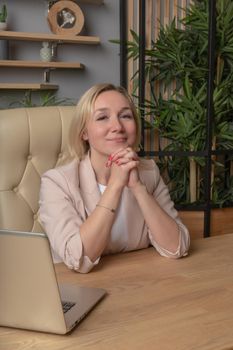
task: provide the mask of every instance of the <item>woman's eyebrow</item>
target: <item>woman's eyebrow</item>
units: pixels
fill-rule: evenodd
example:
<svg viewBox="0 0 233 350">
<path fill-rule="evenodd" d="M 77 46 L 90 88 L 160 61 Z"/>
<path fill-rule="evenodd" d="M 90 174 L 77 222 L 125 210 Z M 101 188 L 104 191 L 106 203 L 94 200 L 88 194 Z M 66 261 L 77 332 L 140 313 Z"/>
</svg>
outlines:
<svg viewBox="0 0 233 350">
<path fill-rule="evenodd" d="M 124 107 L 119 111 L 121 112 L 126 111 L 124 110 L 131 111 L 131 108 L 127 106 L 128 107 Z"/>
<path fill-rule="evenodd" d="M 104 108 L 99 108 L 95 110 L 94 109 L 94 114 L 98 112 L 108 111 L 110 109 L 106 107 L 102 107 Z M 132 111 L 131 110 L 131 108 L 127 106 L 126 107 L 122 107 L 119 112 L 120 113 L 126 110 Z"/>
<path fill-rule="evenodd" d="M 95 110 L 94 109 L 92 116 L 94 117 L 99 116 L 97 115 L 103 112 L 105 113 L 109 110 L 106 108 L 99 108 Z"/>
<path fill-rule="evenodd" d="M 106 111 L 110 109 L 104 107 L 103 108 L 99 108 L 95 110 L 94 109 L 94 113 L 99 112 Z"/>
</svg>

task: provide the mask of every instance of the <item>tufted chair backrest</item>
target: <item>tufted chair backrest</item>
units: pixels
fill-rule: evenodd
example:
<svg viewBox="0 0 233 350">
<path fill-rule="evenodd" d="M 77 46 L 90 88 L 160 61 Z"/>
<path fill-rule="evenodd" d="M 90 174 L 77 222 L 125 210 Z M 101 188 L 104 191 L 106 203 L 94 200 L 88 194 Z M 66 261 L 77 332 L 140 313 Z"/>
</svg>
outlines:
<svg viewBox="0 0 233 350">
<path fill-rule="evenodd" d="M 47 170 L 53 168 L 61 163 L 64 159 L 67 152 L 67 139 L 69 127 L 73 116 L 75 112 L 75 106 L 54 106 L 52 107 L 40 107 L 0 110 L 0 229 L 8 229 L 37 232 L 42 232 L 43 230 L 38 220 L 38 204 L 41 175 Z"/>
</svg>

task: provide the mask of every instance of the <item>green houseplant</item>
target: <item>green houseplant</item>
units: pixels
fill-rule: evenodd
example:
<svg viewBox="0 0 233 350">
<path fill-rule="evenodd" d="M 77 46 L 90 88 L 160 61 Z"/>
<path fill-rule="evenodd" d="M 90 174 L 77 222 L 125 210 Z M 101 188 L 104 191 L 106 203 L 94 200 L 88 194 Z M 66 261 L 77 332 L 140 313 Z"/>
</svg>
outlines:
<svg viewBox="0 0 233 350">
<path fill-rule="evenodd" d="M 75 105 L 75 101 L 71 99 L 66 97 L 62 98 L 59 98 L 56 93 L 49 91 L 43 91 L 36 95 L 37 96 L 34 95 L 32 90 L 29 90 L 24 93 L 23 98 L 10 102 L 8 108 L 18 108 L 23 107 L 27 108 L 34 107 L 42 106 L 41 107 L 50 106 L 67 105 L 65 106 L 71 105 Z"/>
<path fill-rule="evenodd" d="M 7 9 L 6 4 L 3 4 L 0 9 L 0 30 L 6 30 L 7 24 Z"/>
<path fill-rule="evenodd" d="M 208 0 L 194 1 L 187 10 L 184 18 L 177 23 L 175 18 L 170 25 L 161 28 L 157 40 L 151 42 L 150 48 L 145 50 L 145 68 L 146 80 L 150 87 L 150 96 L 146 99 L 143 109 L 143 114 L 153 130 L 157 130 L 159 137 L 158 141 L 160 149 L 172 151 L 204 151 L 206 136 L 206 113 L 208 64 L 207 60 L 208 36 Z M 233 2 L 229 0 L 216 0 L 216 8 L 216 61 L 214 85 L 214 122 L 212 138 L 212 150 L 233 150 L 233 27 Z M 159 161 L 160 167 L 170 187 L 172 197 L 176 204 L 185 205 L 195 204 L 204 202 L 204 173 L 205 157 L 161 157 Z M 233 176 L 232 165 L 233 157 L 232 152 L 222 156 L 212 156 L 211 200 L 214 206 L 228 206 L 233 204 Z M 139 37 L 135 32 L 131 31 L 134 40 L 127 42 L 128 58 L 137 60 L 139 55 Z M 138 72 L 134 72 L 133 81 L 137 98 Z M 159 84 L 159 95 L 155 87 Z"/>
</svg>

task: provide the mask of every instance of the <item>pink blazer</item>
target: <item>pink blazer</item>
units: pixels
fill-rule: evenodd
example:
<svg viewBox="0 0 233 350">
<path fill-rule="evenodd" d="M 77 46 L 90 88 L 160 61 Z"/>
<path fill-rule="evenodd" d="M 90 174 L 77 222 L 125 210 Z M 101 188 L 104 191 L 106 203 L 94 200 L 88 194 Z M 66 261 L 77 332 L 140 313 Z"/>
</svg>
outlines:
<svg viewBox="0 0 233 350">
<path fill-rule="evenodd" d="M 49 238 L 55 262 L 63 262 L 70 268 L 83 273 L 89 272 L 99 261 L 100 257 L 93 263 L 88 257 L 83 254 L 83 247 L 79 232 L 79 227 L 92 212 L 95 208 L 101 196 L 92 166 L 88 155 L 81 161 L 75 160 L 68 164 L 48 171 L 42 176 L 41 182 L 40 199 L 39 203 L 40 207 L 40 220 Z M 110 238 L 108 244 L 105 248 L 103 254 L 122 252 L 140 249 L 153 245 L 158 252 L 164 256 L 178 258 L 187 254 L 189 248 L 190 240 L 188 230 L 181 222 L 170 198 L 169 192 L 160 175 L 158 168 L 153 160 L 146 160 L 140 159 L 139 173 L 141 181 L 145 184 L 149 193 L 153 194 L 159 204 L 170 216 L 176 220 L 180 230 L 180 241 L 179 246 L 175 254 L 168 251 L 157 244 L 152 238 L 150 231 L 146 225 L 140 209 L 132 193 L 129 188 L 125 187 L 122 194 L 122 200 L 127 211 L 127 240 L 122 233 L 122 241 L 116 243 Z"/>
</svg>

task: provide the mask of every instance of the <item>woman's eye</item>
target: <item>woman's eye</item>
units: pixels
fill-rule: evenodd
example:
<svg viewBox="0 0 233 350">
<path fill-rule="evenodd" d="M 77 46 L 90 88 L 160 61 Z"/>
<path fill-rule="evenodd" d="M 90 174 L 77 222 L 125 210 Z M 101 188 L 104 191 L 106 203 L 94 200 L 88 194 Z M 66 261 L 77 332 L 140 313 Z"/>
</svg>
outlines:
<svg viewBox="0 0 233 350">
<path fill-rule="evenodd" d="M 122 117 L 120 118 L 127 119 L 131 119 L 134 117 L 130 114 L 125 114 L 120 116 Z"/>
<path fill-rule="evenodd" d="M 108 118 L 106 115 L 100 115 L 102 116 L 98 116 L 96 120 L 99 121 L 104 120 Z"/>
</svg>

